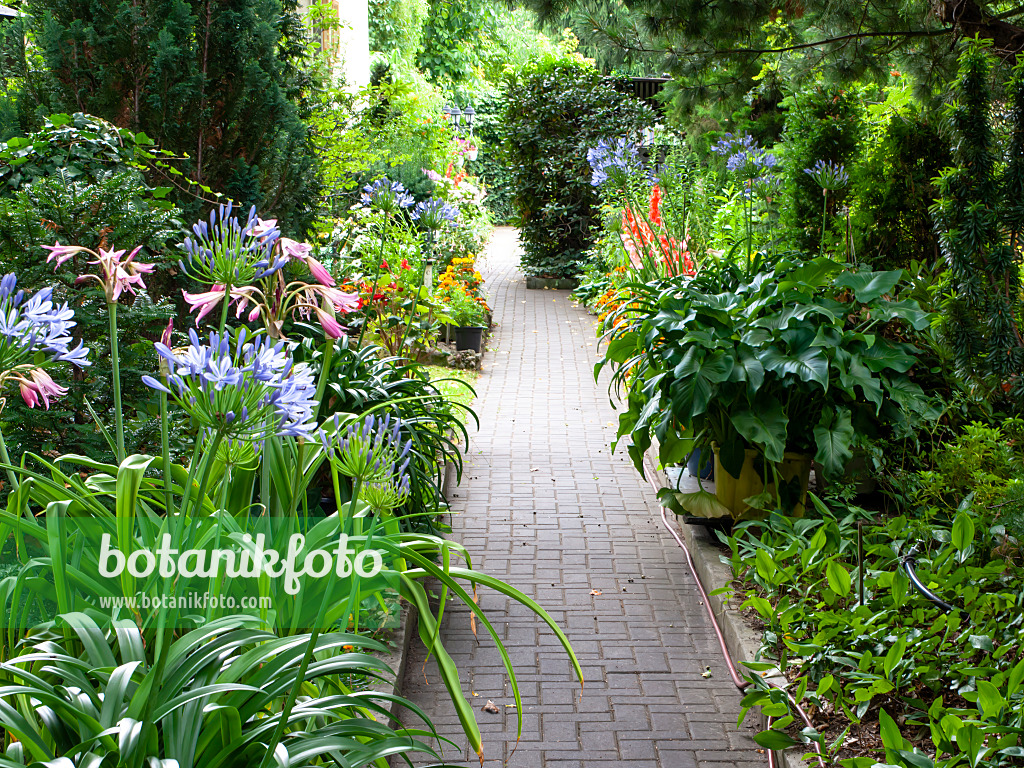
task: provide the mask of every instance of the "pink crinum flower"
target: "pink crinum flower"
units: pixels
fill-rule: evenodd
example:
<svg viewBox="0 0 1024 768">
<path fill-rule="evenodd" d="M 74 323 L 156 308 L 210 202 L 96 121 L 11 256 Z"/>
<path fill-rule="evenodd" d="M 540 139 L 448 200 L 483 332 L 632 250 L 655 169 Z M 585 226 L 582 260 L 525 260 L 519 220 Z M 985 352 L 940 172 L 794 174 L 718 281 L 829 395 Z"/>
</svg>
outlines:
<svg viewBox="0 0 1024 768">
<path fill-rule="evenodd" d="M 289 260 L 296 260 L 304 262 L 312 275 L 318 282 L 325 286 L 333 286 L 337 283 L 326 268 L 318 261 L 312 257 L 312 246 L 308 244 L 299 242 L 285 237 L 280 237 L 278 241 L 283 255 Z M 276 230 L 277 224 L 277 219 L 266 220 L 257 219 L 257 224 L 252 233 L 258 237 L 267 232 Z"/>
<path fill-rule="evenodd" d="M 151 273 L 155 270 L 155 265 L 138 262 L 134 260 L 143 247 L 139 245 L 122 260 L 126 250 L 113 251 L 100 248 L 98 252 L 83 247 L 73 246 L 63 246 L 58 242 L 53 246 L 42 246 L 51 252 L 46 262 L 55 261 L 55 268 L 58 268 L 80 251 L 97 257 L 90 264 L 99 266 L 99 274 L 90 274 L 80 275 L 76 280 L 77 284 L 93 281 L 97 282 L 103 290 L 108 304 L 116 303 L 122 292 L 126 290 L 132 295 L 136 295 L 135 286 L 146 288 L 142 275 Z"/>
<path fill-rule="evenodd" d="M 22 398 L 30 408 L 35 408 L 41 401 L 48 411 L 51 397 L 56 399 L 66 394 L 68 390 L 55 382 L 43 368 L 37 367 L 23 373 L 17 373 L 12 378 L 18 382 Z"/>
<path fill-rule="evenodd" d="M 327 337 L 338 339 L 344 334 L 344 329 L 336 319 L 336 313 L 347 314 L 360 308 L 361 304 L 359 295 L 354 293 L 347 293 L 325 285 L 305 285 L 297 296 L 298 303 L 294 309 L 301 315 L 308 318 L 311 313 L 315 313 Z"/>
<path fill-rule="evenodd" d="M 196 320 L 196 325 L 224 299 L 224 285 L 214 285 L 210 291 L 192 294 L 182 290 L 183 296 L 190 306 L 190 311 L 200 310 Z M 236 317 L 240 317 L 250 299 L 253 303 L 253 307 L 247 315 L 248 321 L 254 321 L 260 314 L 261 305 L 257 299 L 257 294 L 263 296 L 257 288 L 250 286 L 246 287 L 231 287 L 229 301 L 237 301 Z"/>
</svg>

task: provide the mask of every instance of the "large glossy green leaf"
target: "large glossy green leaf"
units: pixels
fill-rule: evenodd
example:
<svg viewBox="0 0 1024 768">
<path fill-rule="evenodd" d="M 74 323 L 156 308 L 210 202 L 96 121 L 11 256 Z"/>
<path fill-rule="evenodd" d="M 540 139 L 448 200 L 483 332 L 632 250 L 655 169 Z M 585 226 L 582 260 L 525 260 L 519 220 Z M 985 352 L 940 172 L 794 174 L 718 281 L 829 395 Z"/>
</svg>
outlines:
<svg viewBox="0 0 1024 768">
<path fill-rule="evenodd" d="M 661 488 L 658 493 L 658 497 L 662 505 L 678 515 L 688 514 L 697 517 L 709 519 L 731 517 L 731 511 L 720 502 L 715 495 L 703 490 L 685 493 L 669 488 Z"/>
<path fill-rule="evenodd" d="M 786 447 L 789 418 L 778 401 L 771 399 L 766 399 L 757 403 L 754 409 L 740 411 L 729 415 L 730 419 L 739 434 L 752 445 L 762 449 L 769 462 L 782 462 Z"/>
<path fill-rule="evenodd" d="M 888 368 L 900 372 L 905 372 L 911 368 L 918 359 L 906 350 L 904 345 L 899 345 L 884 338 L 877 338 L 875 343 L 862 353 L 862 360 L 869 369 L 877 373 L 883 371 Z"/>
<path fill-rule="evenodd" d="M 857 300 L 862 303 L 869 303 L 892 291 L 902 276 L 902 269 L 883 272 L 873 272 L 869 271 L 853 272 L 847 271 L 835 278 L 834 285 L 852 290 Z"/>
<path fill-rule="evenodd" d="M 809 382 L 814 381 L 827 391 L 829 382 L 829 362 L 824 350 L 817 347 L 810 347 L 797 354 L 786 354 L 774 346 L 770 345 L 761 350 L 759 359 L 765 370 L 775 373 L 781 377 L 792 375 L 801 381 Z"/>
<path fill-rule="evenodd" d="M 817 448 L 815 459 L 823 468 L 826 477 L 832 479 L 841 477 L 847 464 L 852 457 L 851 446 L 855 435 L 850 411 L 844 408 L 837 411 L 825 410 L 818 425 L 814 426 L 814 437 Z"/>
</svg>

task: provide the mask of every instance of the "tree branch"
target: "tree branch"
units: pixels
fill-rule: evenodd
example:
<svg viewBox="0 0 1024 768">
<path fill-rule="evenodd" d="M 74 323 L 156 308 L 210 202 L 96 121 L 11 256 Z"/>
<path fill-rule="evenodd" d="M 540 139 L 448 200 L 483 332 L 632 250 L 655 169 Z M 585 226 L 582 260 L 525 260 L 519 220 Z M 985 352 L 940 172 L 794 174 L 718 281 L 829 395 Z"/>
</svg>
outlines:
<svg viewBox="0 0 1024 768">
<path fill-rule="evenodd" d="M 955 29 L 952 27 L 940 30 L 914 30 L 903 32 L 860 32 L 777 48 L 758 49 L 752 48 L 726 49 L 714 49 L 712 53 L 729 55 L 742 54 L 756 54 L 781 53 L 810 48 L 817 48 L 835 43 L 867 38 L 906 38 L 937 37 L 952 33 Z"/>
</svg>

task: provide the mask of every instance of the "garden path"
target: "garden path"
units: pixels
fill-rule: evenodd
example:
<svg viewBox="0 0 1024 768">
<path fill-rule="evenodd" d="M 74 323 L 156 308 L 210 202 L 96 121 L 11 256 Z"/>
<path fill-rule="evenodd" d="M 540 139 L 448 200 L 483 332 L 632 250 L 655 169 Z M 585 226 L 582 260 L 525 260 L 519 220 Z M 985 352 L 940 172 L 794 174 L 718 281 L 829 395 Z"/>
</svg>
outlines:
<svg viewBox="0 0 1024 768">
<path fill-rule="evenodd" d="M 740 696 L 733 686 L 681 551 L 662 528 L 656 499 L 622 452 L 609 454 L 616 421 L 604 382 L 595 385 L 592 368 L 599 357 L 594 318 L 573 303 L 565 291 L 525 290 L 515 229 L 498 228 L 481 266 L 498 327 L 490 340 L 475 404 L 482 425 L 471 445 L 462 484 L 451 492 L 453 538 L 466 546 L 477 569 L 506 580 L 540 602 L 569 635 L 586 676 L 583 696 L 557 639 L 528 609 L 482 588 L 480 602 L 509 651 L 523 696 L 523 736 L 516 750 L 514 701 L 496 648 L 479 625 L 479 643 L 471 633 L 468 610 L 452 603 L 443 623 L 444 641 L 462 674 L 481 727 L 487 766 L 581 768 L 628 765 L 632 768 L 710 768 L 714 766 L 763 766 L 766 762 L 746 727 L 736 729 Z M 433 661 L 424 666 L 425 652 L 415 642 L 404 682 L 405 694 L 431 716 L 440 733 L 454 740 L 464 752 L 446 748 L 445 759 L 475 765 Z M 499 707 L 498 715 L 479 711 L 489 699 Z"/>
</svg>

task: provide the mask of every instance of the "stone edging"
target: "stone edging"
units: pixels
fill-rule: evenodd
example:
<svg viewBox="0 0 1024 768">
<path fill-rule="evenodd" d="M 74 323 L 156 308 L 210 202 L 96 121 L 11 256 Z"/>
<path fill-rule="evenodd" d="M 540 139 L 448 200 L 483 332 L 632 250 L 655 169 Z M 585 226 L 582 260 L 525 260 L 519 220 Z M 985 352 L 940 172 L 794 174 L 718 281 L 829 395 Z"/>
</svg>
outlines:
<svg viewBox="0 0 1024 768">
<path fill-rule="evenodd" d="M 731 592 L 713 594 L 714 591 L 730 584 L 733 580 L 731 568 L 720 560 L 720 552 L 712 542 L 708 529 L 702 525 L 679 524 L 681 536 L 690 552 L 699 577 L 709 595 L 710 607 L 718 620 L 731 657 L 738 664 L 744 661 L 754 661 L 762 640 L 758 633 L 747 625 L 738 609 L 740 604 L 733 599 Z M 814 768 L 815 764 L 802 759 L 808 748 L 793 748 L 777 753 L 782 768 Z M 663 487 L 675 487 L 662 468 L 655 471 L 655 480 Z M 761 730 L 767 727 L 766 718 L 758 711 L 751 711 L 747 717 L 757 717 Z M 777 671 L 767 678 L 773 682 L 782 684 L 786 679 Z M 649 472 L 656 463 L 650 460 L 646 462 Z M 653 458 L 649 452 L 648 459 Z"/>
</svg>

